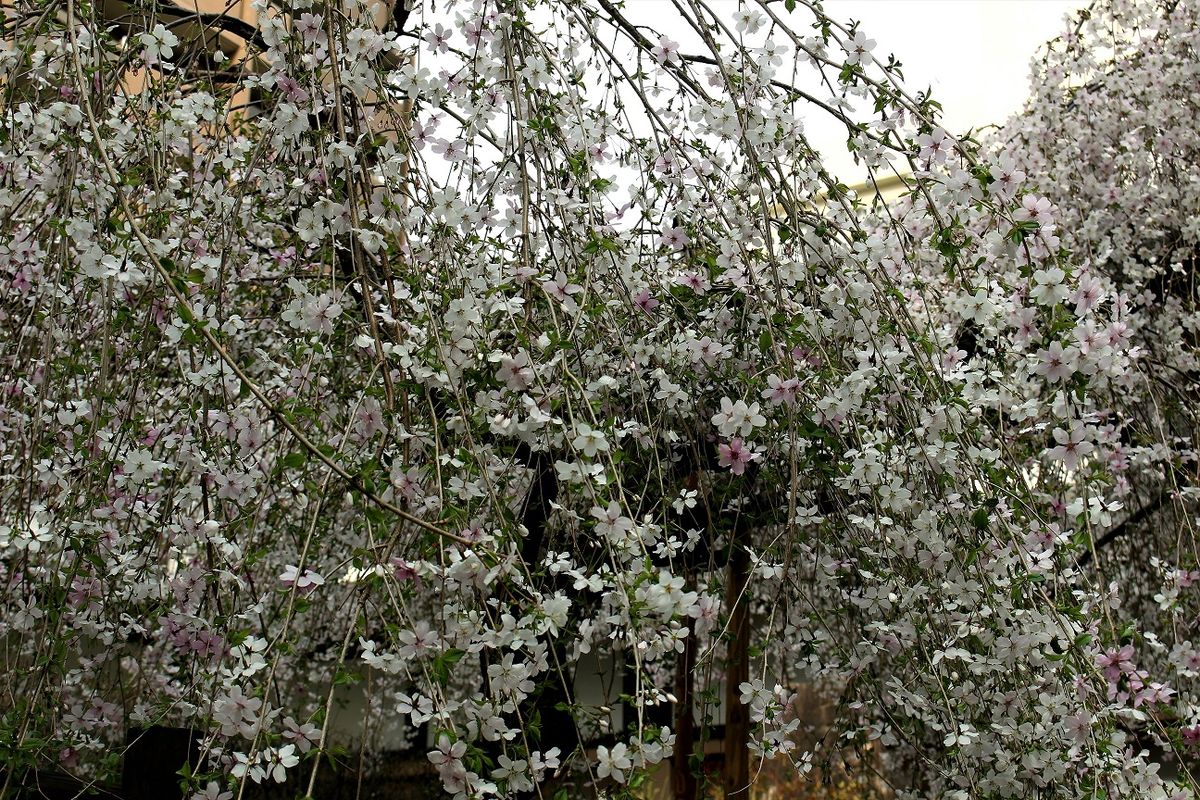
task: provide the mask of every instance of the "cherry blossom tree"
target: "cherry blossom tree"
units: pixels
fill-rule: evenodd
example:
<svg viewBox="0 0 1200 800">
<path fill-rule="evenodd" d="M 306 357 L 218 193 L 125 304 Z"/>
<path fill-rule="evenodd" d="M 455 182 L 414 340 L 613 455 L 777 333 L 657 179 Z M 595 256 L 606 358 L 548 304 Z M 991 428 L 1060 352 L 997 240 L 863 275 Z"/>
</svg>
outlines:
<svg viewBox="0 0 1200 800">
<path fill-rule="evenodd" d="M 900 62 L 877 55 L 869 35 L 803 0 L 717 4 L 680 0 L 661 31 L 613 1 L 476 0 L 419 9 L 366 2 L 255 4 L 255 22 L 152 5 L 63 3 L 7 7 L 0 197 L 3 214 L 0 418 L 4 789 L 51 765 L 97 782 L 111 776 L 128 728 L 167 723 L 201 733 L 202 764 L 181 776 L 195 798 L 241 797 L 264 781 L 313 795 L 340 685 L 368 686 L 364 732 L 398 717 L 452 797 L 631 796 L 655 764 L 670 762 L 677 798 L 698 796 L 698 756 L 713 724 L 724 724 L 725 791 L 740 794 L 772 759 L 804 776 L 872 749 L 897 797 L 1193 797 L 1190 761 L 1150 752 L 1185 753 L 1200 727 L 1190 690 L 1191 472 L 1192 294 L 1164 264 L 1183 263 L 1191 217 L 1153 192 L 1193 197 L 1187 103 L 1195 61 L 1192 10 L 1141 4 L 1091 10 L 1047 61 L 1039 96 L 1011 131 L 983 144 L 945 132 L 932 99 L 905 87 Z M 872 176 L 911 171 L 911 194 L 896 207 L 865 203 L 824 169 L 803 129 L 810 114 L 832 114 Z M 1170 520 L 1155 534 L 1161 613 L 1124 603 L 1119 577 L 1148 571 L 1099 554 L 1152 518 Z M 598 653 L 621 665 L 624 721 L 575 695 L 581 660 Z M 816 683 L 839 699 L 833 729 L 801 749 L 792 691 Z M 1112 173 L 1088 173 L 1069 148 L 1098 159 L 1121 124 Z M 1113 190 L 1115 207 L 1073 203 L 1082 174 L 1091 198 Z M 1105 115 L 1089 141 L 1077 109 Z M 1156 78 L 1172 100 L 1148 100 Z"/>
<path fill-rule="evenodd" d="M 1200 146 L 1194 123 L 1197 99 L 1192 78 L 1199 59 L 1196 6 L 1186 3 L 1101 3 L 1078 17 L 1035 64 L 1034 93 L 1026 110 L 989 138 L 990 145 L 1007 155 L 999 175 L 1019 176 L 1057 216 L 1061 239 L 1078 265 L 1079 282 L 1067 300 L 1080 312 L 1111 302 L 1122 314 L 1118 333 L 1140 352 L 1129 374 L 1075 420 L 1052 431 L 1056 444 L 1045 454 L 1068 472 L 1101 470 L 1124 509 L 1081 556 L 1080 565 L 1092 580 L 1119 588 L 1122 616 L 1129 626 L 1117 661 L 1111 651 L 1102 662 L 1109 673 L 1120 663 L 1131 681 L 1146 681 L 1145 670 L 1179 694 L 1157 719 L 1133 715 L 1127 725 L 1156 750 L 1191 757 L 1197 722 L 1194 684 L 1196 601 L 1190 588 L 1196 579 L 1197 461 L 1197 311 L 1196 262 L 1200 232 L 1195 222 L 1200 182 Z M 1087 354 L 1097 343 L 1095 326 L 1084 325 L 1074 331 L 1075 351 Z"/>
</svg>

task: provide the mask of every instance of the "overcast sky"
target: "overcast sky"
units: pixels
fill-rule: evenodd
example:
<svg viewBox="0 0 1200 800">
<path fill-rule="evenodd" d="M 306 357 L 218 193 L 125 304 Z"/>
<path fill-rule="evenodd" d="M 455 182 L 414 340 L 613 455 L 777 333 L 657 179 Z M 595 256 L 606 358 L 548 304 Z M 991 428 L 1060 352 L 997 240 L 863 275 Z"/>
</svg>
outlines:
<svg viewBox="0 0 1200 800">
<path fill-rule="evenodd" d="M 858 19 L 867 35 L 879 42 L 874 52 L 882 61 L 891 52 L 902 62 L 908 87 L 917 91 L 932 85 L 934 98 L 944 105 L 946 129 L 957 132 L 1002 120 L 1020 109 L 1028 93 L 1029 62 L 1041 45 L 1064 30 L 1063 15 L 1087 4 L 1082 0 L 824 0 L 826 13 L 838 20 Z M 815 145 L 826 155 L 831 171 L 850 184 L 866 177 L 846 153 L 844 127 L 816 124 L 808 126 Z"/>
<path fill-rule="evenodd" d="M 1063 15 L 1086 5 L 1086 0 L 824 0 L 825 12 L 842 23 L 857 19 L 867 36 L 878 41 L 872 55 L 883 62 L 893 52 L 902 64 L 907 86 L 913 93 L 932 87 L 934 98 L 943 104 L 945 127 L 953 133 L 1001 121 L 1020 110 L 1028 93 L 1029 63 L 1043 44 L 1064 31 Z M 811 143 L 823 154 L 828 170 L 850 185 L 866 180 L 866 171 L 855 165 L 845 148 L 845 127 L 819 112 L 804 120 Z M 683 43 L 683 51 L 701 50 L 696 35 L 679 21 L 671 0 L 626 0 L 625 9 L 632 19 Z M 728 9 L 730 20 L 739 7 L 739 0 L 709 0 L 714 10 Z M 829 94 L 814 78 L 813 91 L 824 98 Z M 797 20 L 807 19 L 807 12 L 795 11 Z"/>
</svg>

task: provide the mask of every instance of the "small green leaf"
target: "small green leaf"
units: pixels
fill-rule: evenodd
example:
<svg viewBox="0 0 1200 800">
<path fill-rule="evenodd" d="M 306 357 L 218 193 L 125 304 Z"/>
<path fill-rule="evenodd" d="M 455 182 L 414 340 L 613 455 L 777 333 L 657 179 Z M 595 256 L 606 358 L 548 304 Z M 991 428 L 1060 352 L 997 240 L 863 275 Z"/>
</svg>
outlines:
<svg viewBox="0 0 1200 800">
<path fill-rule="evenodd" d="M 985 506 L 977 509 L 972 515 L 971 520 L 973 526 L 979 530 L 985 530 L 988 526 L 990 515 L 989 511 Z"/>
<path fill-rule="evenodd" d="M 333 682 L 335 686 L 348 685 L 352 685 L 359 681 L 359 677 L 353 673 L 343 668 L 339 667 L 335 675 Z"/>
<path fill-rule="evenodd" d="M 301 451 L 295 451 L 284 457 L 280 462 L 280 466 L 285 469 L 296 469 L 302 467 L 306 462 L 307 458 L 305 453 Z"/>
<path fill-rule="evenodd" d="M 460 661 L 465 654 L 464 650 L 452 648 L 438 655 L 434 660 L 431 666 L 431 670 L 435 679 L 440 685 L 445 686 L 449 679 L 450 669 Z"/>
</svg>

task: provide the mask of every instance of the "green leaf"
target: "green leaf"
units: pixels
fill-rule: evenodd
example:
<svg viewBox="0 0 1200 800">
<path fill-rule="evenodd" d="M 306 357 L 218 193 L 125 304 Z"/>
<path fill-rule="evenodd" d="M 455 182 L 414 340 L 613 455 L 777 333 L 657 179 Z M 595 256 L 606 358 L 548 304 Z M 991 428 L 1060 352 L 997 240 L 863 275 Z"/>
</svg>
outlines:
<svg viewBox="0 0 1200 800">
<path fill-rule="evenodd" d="M 971 521 L 973 526 L 979 530 L 985 530 L 988 526 L 990 515 L 989 509 L 985 507 L 980 507 L 972 514 Z"/>
<path fill-rule="evenodd" d="M 464 650 L 453 648 L 438 655 L 434 660 L 431 666 L 431 670 L 435 679 L 440 685 L 445 686 L 448 681 L 451 668 L 459 662 L 465 654 Z"/>
<path fill-rule="evenodd" d="M 1018 244 L 1024 241 L 1027 236 L 1037 232 L 1040 226 L 1035 220 L 1026 220 L 1017 223 L 1008 233 L 1007 238 L 1011 241 Z"/>
<path fill-rule="evenodd" d="M 289 454 L 280 460 L 280 467 L 286 469 L 296 469 L 301 467 L 307 462 L 307 457 L 305 453 L 301 451 L 296 451 Z"/>
<path fill-rule="evenodd" d="M 348 685 L 352 685 L 359 681 L 359 677 L 353 673 L 343 668 L 339 667 L 335 675 L 333 682 L 335 686 Z"/>
</svg>

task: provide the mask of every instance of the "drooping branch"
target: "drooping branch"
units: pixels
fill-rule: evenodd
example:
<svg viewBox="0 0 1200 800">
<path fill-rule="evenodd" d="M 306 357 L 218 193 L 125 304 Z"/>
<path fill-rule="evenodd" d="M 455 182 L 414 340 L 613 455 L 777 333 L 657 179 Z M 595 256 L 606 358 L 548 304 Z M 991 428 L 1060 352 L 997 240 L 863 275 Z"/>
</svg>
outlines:
<svg viewBox="0 0 1200 800">
<path fill-rule="evenodd" d="M 1106 533 L 1094 542 L 1092 548 L 1085 551 L 1080 555 L 1079 562 L 1081 566 L 1089 564 L 1093 558 L 1093 553 L 1098 553 L 1112 543 L 1124 537 L 1159 511 L 1174 494 L 1171 490 L 1163 490 L 1153 499 Z"/>
</svg>

